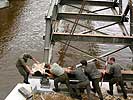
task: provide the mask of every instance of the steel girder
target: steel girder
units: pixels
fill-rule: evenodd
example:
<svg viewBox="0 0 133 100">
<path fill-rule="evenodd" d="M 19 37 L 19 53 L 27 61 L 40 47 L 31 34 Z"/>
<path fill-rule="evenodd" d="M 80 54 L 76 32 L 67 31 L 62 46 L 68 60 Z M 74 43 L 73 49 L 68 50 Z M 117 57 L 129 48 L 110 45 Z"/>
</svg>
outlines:
<svg viewBox="0 0 133 100">
<path fill-rule="evenodd" d="M 52 31 L 52 21 L 55 20 L 59 20 L 69 18 L 77 18 L 74 16 L 78 16 L 78 14 L 76 13 L 68 13 L 62 12 L 60 11 L 61 6 L 69 4 L 77 4 L 75 5 L 81 4 L 82 0 L 53 0 L 50 5 L 50 8 L 46 17 L 47 18 L 45 19 L 49 21 L 46 21 L 46 30 L 45 37 L 45 41 L 48 41 L 45 44 L 45 48 L 44 48 L 46 52 L 45 57 L 46 56 L 49 55 L 49 52 L 46 51 L 49 51 L 50 49 L 51 36 L 53 36 L 52 38 L 56 40 L 60 40 L 59 41 L 63 39 L 64 40 L 68 38 L 68 37 L 71 38 L 71 37 L 67 35 L 65 37 L 64 34 L 53 34 Z M 90 36 L 73 36 L 72 38 L 76 40 L 77 42 L 77 40 L 82 41 L 80 40 L 87 41 L 101 43 L 108 43 L 121 44 L 132 45 L 132 38 L 128 37 L 124 38 L 124 37 L 119 38 L 121 37 L 116 38 L 118 37 L 112 37 L 108 36 L 104 37 Z M 120 23 L 118 22 L 123 22 L 127 20 L 128 19 L 124 16 L 120 15 L 104 15 L 92 14 L 88 13 L 90 14 L 81 14 L 80 17 L 81 15 L 80 19 L 88 19 L 96 21 L 109 21 L 116 22 Z M 85 0 L 86 4 L 93 6 L 101 6 L 114 7 L 118 7 L 119 3 L 114 2 L 98 1 L 94 0 L 96 1 Z M 123 31 L 124 33 L 126 32 L 124 31 Z M 124 29 L 126 28 L 121 28 Z M 109 39 L 109 43 L 108 41 Z M 48 31 L 49 30 L 51 31 Z M 103 41 L 104 40 L 106 41 Z"/>
<path fill-rule="evenodd" d="M 119 15 L 107 15 L 93 14 L 89 14 L 83 13 L 85 14 L 80 14 L 73 12 L 75 13 L 69 12 L 65 13 L 67 12 L 63 13 L 58 13 L 58 18 L 59 20 L 64 19 L 68 19 L 66 18 L 71 19 L 75 19 L 76 16 L 80 16 L 80 19 L 88 20 L 86 19 L 90 20 L 97 21 L 104 21 L 115 22 L 119 22 L 123 21 L 123 17 L 125 16 Z"/>
<path fill-rule="evenodd" d="M 101 1 L 97 0 L 93 1 L 89 0 L 85 0 L 86 5 L 93 6 L 101 6 L 114 7 L 112 6 L 117 7 L 118 7 L 118 3 L 114 3 L 113 1 Z M 84 1 L 82 0 L 60 0 L 60 2 L 58 2 L 62 5 L 72 4 L 76 5 L 75 4 L 77 5 L 82 3 Z"/>
<path fill-rule="evenodd" d="M 46 24 L 45 34 L 44 41 L 45 39 L 44 46 L 44 56 L 45 54 L 44 58 L 44 62 L 46 63 L 50 63 L 51 57 L 51 53 L 52 55 L 51 51 L 52 47 L 51 49 L 51 40 L 52 28 L 52 24 L 53 20 L 57 19 L 56 18 L 57 12 L 57 5 L 55 4 L 57 4 L 56 0 L 53 0 L 50 4 L 50 5 L 47 15 L 45 16 Z"/>
<path fill-rule="evenodd" d="M 103 35 L 94 35 L 80 34 L 74 34 L 74 35 L 59 33 L 54 33 L 53 38 L 55 41 L 67 40 L 71 39 L 71 41 L 81 41 L 95 43 L 110 44 L 118 44 L 129 45 L 133 45 L 133 37 L 127 36 L 117 36 Z"/>
</svg>

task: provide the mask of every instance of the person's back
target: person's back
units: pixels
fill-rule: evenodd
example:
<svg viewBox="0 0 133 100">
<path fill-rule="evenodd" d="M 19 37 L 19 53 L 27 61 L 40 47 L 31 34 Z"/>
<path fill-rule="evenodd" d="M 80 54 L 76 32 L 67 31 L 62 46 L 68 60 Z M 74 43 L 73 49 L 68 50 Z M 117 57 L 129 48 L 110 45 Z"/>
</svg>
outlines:
<svg viewBox="0 0 133 100">
<path fill-rule="evenodd" d="M 121 66 L 119 64 L 115 63 L 112 65 L 111 66 L 109 73 L 112 74 L 113 77 L 121 77 L 122 76 L 121 71 Z"/>
<path fill-rule="evenodd" d="M 55 63 L 53 64 L 52 64 L 50 69 L 51 73 L 52 73 L 57 76 L 59 76 L 63 74 L 64 74 L 64 69 L 56 63 Z"/>
<path fill-rule="evenodd" d="M 19 57 L 17 62 L 16 65 L 18 67 L 24 67 L 26 65 L 28 58 L 31 59 L 32 59 L 32 56 L 29 54 L 23 53 L 25 54 L 23 54 Z"/>
<path fill-rule="evenodd" d="M 75 74 L 75 78 L 81 82 L 88 80 L 89 81 L 87 77 L 82 70 L 78 68 L 79 69 L 76 69 L 73 73 Z"/>
<path fill-rule="evenodd" d="M 99 81 L 100 83 L 101 74 L 99 70 L 98 72 L 98 69 L 96 67 L 95 62 L 87 63 L 87 61 L 86 60 L 83 60 L 79 62 L 83 65 L 82 66 L 84 69 L 85 74 L 87 75 L 90 80 L 92 80 L 92 84 L 93 88 L 92 90 L 96 93 L 97 92 L 99 96 L 100 100 L 103 100 L 103 98 L 101 90 L 99 86 Z"/>
<path fill-rule="evenodd" d="M 81 68 L 78 68 L 74 70 L 73 69 L 71 73 L 74 74 L 76 79 L 80 81 L 76 84 L 73 85 L 75 86 L 73 86 L 77 96 L 76 98 L 78 99 L 82 99 L 80 92 L 80 89 L 84 89 L 85 88 L 87 92 L 88 97 L 90 100 L 90 82 L 88 78 L 82 70 Z"/>
<path fill-rule="evenodd" d="M 109 83 L 109 89 L 111 90 L 107 90 L 107 93 L 111 95 L 113 95 L 113 84 L 117 83 L 118 84 L 119 84 L 123 93 L 123 96 L 126 100 L 127 96 L 126 89 L 125 90 L 124 83 L 122 77 L 121 70 L 121 66 L 119 64 L 115 63 L 115 59 L 116 58 L 112 57 L 108 60 L 108 64 L 112 65 L 111 66 L 109 70 L 109 73 L 111 76 Z"/>
<path fill-rule="evenodd" d="M 84 67 L 84 70 L 87 75 L 92 79 L 99 78 L 101 77 L 101 74 L 96 67 L 94 62 L 90 62 L 92 63 L 88 63 L 86 67 Z"/>
</svg>

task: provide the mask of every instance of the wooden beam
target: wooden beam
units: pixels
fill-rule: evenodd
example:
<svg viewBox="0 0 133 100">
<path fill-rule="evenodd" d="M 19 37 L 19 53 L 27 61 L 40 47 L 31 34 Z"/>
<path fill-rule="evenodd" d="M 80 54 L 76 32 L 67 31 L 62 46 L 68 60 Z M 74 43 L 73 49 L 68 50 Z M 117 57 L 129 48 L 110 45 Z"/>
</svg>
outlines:
<svg viewBox="0 0 133 100">
<path fill-rule="evenodd" d="M 121 70 L 122 76 L 123 76 L 123 80 L 128 81 L 132 81 L 133 79 L 133 71 L 131 70 Z M 104 81 L 109 81 L 110 79 L 108 78 L 110 78 L 109 74 L 105 74 L 104 79 Z M 103 69 L 99 69 L 100 72 L 103 72 L 105 70 Z"/>
<path fill-rule="evenodd" d="M 22 87 L 17 90 L 27 99 L 25 100 L 30 100 L 28 99 L 32 98 L 32 96 L 33 96 L 31 92 L 26 89 L 25 87 Z"/>
<path fill-rule="evenodd" d="M 103 35 L 97 35 L 83 34 L 78 34 L 70 35 L 68 32 L 67 34 L 61 33 L 55 33 L 53 34 L 53 38 L 55 41 L 66 40 L 77 41 L 90 42 L 95 43 L 110 44 L 116 44 L 129 45 L 133 45 L 133 41 L 132 43 L 133 40 L 133 37 L 129 36 L 117 36 Z"/>
<path fill-rule="evenodd" d="M 90 19 L 88 20 L 99 21 L 103 21 L 116 22 L 121 22 L 123 17 L 120 15 L 105 15 L 95 14 L 91 14 L 83 13 L 85 14 L 80 14 L 73 12 L 62 12 L 64 13 L 61 12 L 59 13 L 58 14 L 58 19 L 61 19 L 59 20 L 64 19 L 68 19 L 66 18 L 70 19 L 74 19 L 78 17 L 76 16 L 80 16 L 80 19 L 86 20 Z"/>
</svg>

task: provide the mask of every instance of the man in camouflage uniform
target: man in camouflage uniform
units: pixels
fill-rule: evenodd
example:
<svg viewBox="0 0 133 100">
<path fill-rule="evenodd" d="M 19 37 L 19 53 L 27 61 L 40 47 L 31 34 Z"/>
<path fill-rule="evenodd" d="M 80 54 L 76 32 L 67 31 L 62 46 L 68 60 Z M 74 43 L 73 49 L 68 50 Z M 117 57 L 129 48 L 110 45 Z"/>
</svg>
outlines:
<svg viewBox="0 0 133 100">
<path fill-rule="evenodd" d="M 55 92 L 59 92 L 60 90 L 58 87 L 58 83 L 61 82 L 61 83 L 65 83 L 68 88 L 71 94 L 71 90 L 72 90 L 69 83 L 69 79 L 67 74 L 63 68 L 56 63 L 55 63 L 51 65 L 50 64 L 46 64 L 45 67 L 46 68 L 50 69 L 49 70 L 48 76 L 51 77 L 55 78 L 54 79 L 54 84 L 55 88 L 53 89 Z"/>
<path fill-rule="evenodd" d="M 80 63 L 82 64 L 82 68 L 83 68 L 86 75 L 88 76 L 89 80 L 92 80 L 92 84 L 93 88 L 92 91 L 96 93 L 97 92 L 99 96 L 100 100 L 103 100 L 103 98 L 101 90 L 99 86 L 99 83 L 101 79 L 101 74 L 96 67 L 95 62 L 87 63 L 87 61 L 85 60 L 81 60 Z"/>
<path fill-rule="evenodd" d="M 107 94 L 108 93 L 111 95 L 113 95 L 113 84 L 118 83 L 120 86 L 123 93 L 123 96 L 125 100 L 127 98 L 127 94 L 125 89 L 124 84 L 122 77 L 121 70 L 122 69 L 120 65 L 116 63 L 115 62 L 115 58 L 113 57 L 111 57 L 108 62 L 108 65 L 109 63 L 111 67 L 110 68 L 108 73 L 110 74 L 111 78 L 109 82 L 109 86 L 110 90 L 107 90 Z"/>
<path fill-rule="evenodd" d="M 39 63 L 36 59 L 31 56 L 30 54 L 25 53 L 21 55 L 17 61 L 16 66 L 20 74 L 23 76 L 24 80 L 23 82 L 27 84 L 29 84 L 28 79 L 29 74 L 34 74 L 27 64 L 26 64 L 28 60 L 28 59 L 32 59 L 35 63 Z"/>
<path fill-rule="evenodd" d="M 72 87 L 75 91 L 75 93 L 73 90 L 73 95 L 75 96 L 76 94 L 76 98 L 82 100 L 82 99 L 81 95 L 80 90 L 84 88 L 87 90 L 88 99 L 91 100 L 90 95 L 90 82 L 88 78 L 84 73 L 81 68 L 76 68 L 78 69 L 73 69 L 70 71 L 70 75 L 71 74 L 75 76 L 75 80 L 76 78 L 79 82 L 77 84 L 71 85 Z"/>
</svg>

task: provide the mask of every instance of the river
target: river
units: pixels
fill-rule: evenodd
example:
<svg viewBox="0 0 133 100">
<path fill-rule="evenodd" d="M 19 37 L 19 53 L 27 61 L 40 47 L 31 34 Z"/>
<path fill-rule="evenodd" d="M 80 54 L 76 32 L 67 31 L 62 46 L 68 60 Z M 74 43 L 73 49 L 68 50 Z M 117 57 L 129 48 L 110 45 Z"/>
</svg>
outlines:
<svg viewBox="0 0 133 100">
<path fill-rule="evenodd" d="M 18 82 L 22 82 L 22 78 L 18 72 L 15 66 L 17 59 L 22 53 L 27 52 L 31 53 L 32 55 L 40 61 L 44 60 L 43 59 L 43 53 L 44 45 L 43 36 L 45 32 L 45 15 L 47 11 L 49 2 L 49 0 L 10 0 L 10 7 L 5 9 L 0 10 L 0 56 L 0 100 L 3 100 L 9 93 Z"/>
<path fill-rule="evenodd" d="M 5 9 L 1 9 L 0 12 L 0 100 L 3 100 L 10 92 L 18 82 L 22 82 L 22 78 L 20 74 L 18 72 L 15 66 L 15 64 L 19 56 L 20 55 L 25 52 L 29 52 L 31 54 L 41 62 L 43 61 L 44 49 L 44 45 L 43 36 L 45 32 L 45 15 L 48 9 L 50 0 L 10 0 L 10 7 Z M 120 61 L 124 61 L 126 59 L 125 63 L 131 63 L 131 52 L 128 48 L 117 54 Z M 119 47 L 119 46 L 106 45 L 99 44 L 100 53 L 110 51 Z M 72 61 L 71 58 L 70 61 Z M 31 62 L 28 63 L 31 64 Z"/>
</svg>

